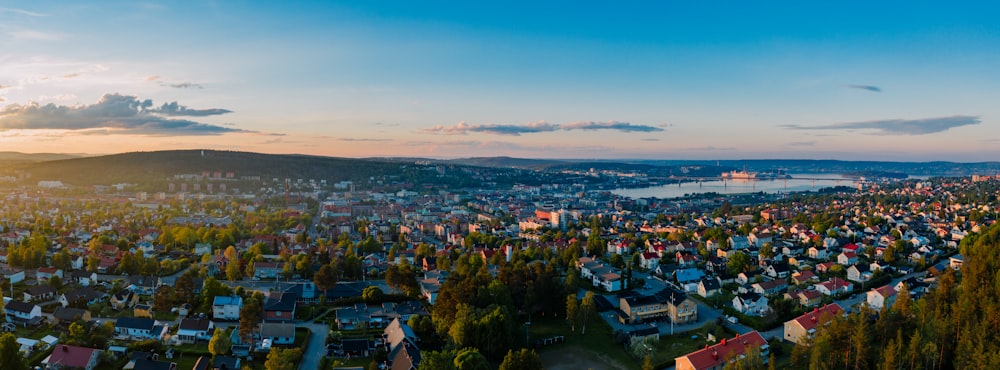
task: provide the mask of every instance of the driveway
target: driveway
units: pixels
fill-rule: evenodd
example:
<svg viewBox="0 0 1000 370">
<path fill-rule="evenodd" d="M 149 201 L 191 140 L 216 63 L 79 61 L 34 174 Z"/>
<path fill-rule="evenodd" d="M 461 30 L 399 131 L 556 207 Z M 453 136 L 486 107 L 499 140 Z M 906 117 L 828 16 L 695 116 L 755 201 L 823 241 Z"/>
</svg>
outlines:
<svg viewBox="0 0 1000 370">
<path fill-rule="evenodd" d="M 312 370 L 319 369 L 320 360 L 326 355 L 326 342 L 329 331 L 329 326 L 325 324 L 312 322 L 306 323 L 298 323 L 297 326 L 306 327 L 311 331 L 311 335 L 308 347 L 304 349 L 303 358 L 298 369 L 305 370 Z"/>
</svg>

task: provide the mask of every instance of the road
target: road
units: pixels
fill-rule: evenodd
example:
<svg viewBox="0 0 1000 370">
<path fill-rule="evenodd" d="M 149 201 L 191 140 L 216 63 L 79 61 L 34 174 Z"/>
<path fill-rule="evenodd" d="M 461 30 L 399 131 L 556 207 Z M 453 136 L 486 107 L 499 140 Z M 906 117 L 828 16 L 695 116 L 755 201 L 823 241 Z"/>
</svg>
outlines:
<svg viewBox="0 0 1000 370">
<path fill-rule="evenodd" d="M 326 354 L 325 346 L 329 330 L 329 326 L 321 323 L 307 322 L 309 323 L 298 323 L 297 326 L 308 328 L 312 332 L 308 347 L 304 350 L 302 362 L 300 362 L 299 369 L 304 370 L 312 370 L 319 369 L 320 362 Z"/>
</svg>

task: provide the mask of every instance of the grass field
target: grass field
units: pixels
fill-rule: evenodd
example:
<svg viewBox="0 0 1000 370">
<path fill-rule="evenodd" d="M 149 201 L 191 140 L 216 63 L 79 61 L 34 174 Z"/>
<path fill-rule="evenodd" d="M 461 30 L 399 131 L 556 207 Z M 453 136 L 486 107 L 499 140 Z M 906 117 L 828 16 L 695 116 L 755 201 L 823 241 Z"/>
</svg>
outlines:
<svg viewBox="0 0 1000 370">
<path fill-rule="evenodd" d="M 586 327 L 586 335 L 581 334 L 581 328 L 577 327 L 575 333 L 570 331 L 569 325 L 563 319 L 546 319 L 534 320 L 530 328 L 530 336 L 531 340 L 557 336 L 565 336 L 565 342 L 554 344 L 538 349 L 539 354 L 546 369 L 558 370 L 563 369 L 632 369 L 637 368 L 642 364 L 626 353 L 623 346 L 614 344 L 612 340 L 612 328 L 595 316 Z"/>
</svg>

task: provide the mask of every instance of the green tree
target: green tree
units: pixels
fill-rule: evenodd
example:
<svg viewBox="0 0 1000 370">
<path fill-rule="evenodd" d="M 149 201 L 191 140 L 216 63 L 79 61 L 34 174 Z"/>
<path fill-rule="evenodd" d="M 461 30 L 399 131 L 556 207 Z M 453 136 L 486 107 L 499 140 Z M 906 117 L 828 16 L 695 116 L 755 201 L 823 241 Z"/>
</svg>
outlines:
<svg viewBox="0 0 1000 370">
<path fill-rule="evenodd" d="M 540 370 L 544 369 L 543 365 L 539 357 L 535 351 L 524 348 L 517 351 L 513 350 L 509 350 L 503 360 L 499 367 L 499 370 Z"/>
<path fill-rule="evenodd" d="M 454 359 L 453 363 L 456 370 L 490 370 L 491 368 L 488 360 L 476 349 L 472 347 L 466 347 L 458 352 Z"/>
<path fill-rule="evenodd" d="M 586 327 L 592 313 L 596 312 L 596 304 L 593 292 L 591 291 L 587 291 L 583 299 L 580 307 L 581 315 L 581 320 L 582 324 L 581 333 L 585 335 Z"/>
<path fill-rule="evenodd" d="M 377 303 L 382 302 L 384 294 L 381 289 L 375 286 L 368 286 L 362 291 L 362 296 L 365 302 L 372 303 Z"/>
<path fill-rule="evenodd" d="M 219 355 L 223 355 L 229 352 L 232 345 L 232 342 L 226 334 L 224 330 L 217 328 L 214 333 L 208 344 L 208 348 L 209 352 L 213 357 Z"/>
<path fill-rule="evenodd" d="M 14 334 L 12 333 L 5 333 L 0 336 L 0 369 L 22 370 L 26 370 L 28 367 L 19 351 L 20 347 Z"/>
<path fill-rule="evenodd" d="M 729 260 L 727 263 L 727 268 L 730 273 L 737 274 L 743 272 L 749 271 L 752 266 L 750 258 L 747 254 L 740 252 L 733 252 L 729 258 Z"/>
<path fill-rule="evenodd" d="M 271 349 L 264 364 L 265 370 L 295 370 L 299 361 L 302 356 L 302 351 L 300 348 L 284 349 L 275 347 Z"/>
<path fill-rule="evenodd" d="M 566 318 L 567 322 L 571 325 L 571 332 L 575 332 L 575 325 L 578 320 L 579 312 L 579 300 L 577 300 L 576 294 L 571 294 L 566 297 Z"/>
</svg>

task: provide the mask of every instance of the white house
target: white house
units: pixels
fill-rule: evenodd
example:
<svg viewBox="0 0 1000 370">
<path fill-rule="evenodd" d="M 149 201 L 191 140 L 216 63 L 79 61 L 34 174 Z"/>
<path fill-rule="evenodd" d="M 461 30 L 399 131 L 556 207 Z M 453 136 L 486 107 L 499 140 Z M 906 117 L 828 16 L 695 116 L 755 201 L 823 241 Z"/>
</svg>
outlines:
<svg viewBox="0 0 1000 370">
<path fill-rule="evenodd" d="M 216 296 L 213 302 L 213 318 L 220 320 L 239 320 L 239 314 L 243 304 L 242 298 L 238 296 Z"/>
<path fill-rule="evenodd" d="M 178 329 L 177 336 L 180 341 L 186 343 L 194 343 L 200 340 L 203 341 L 209 341 L 215 329 L 215 325 L 212 321 L 205 319 L 183 319 L 180 323 Z"/>
<path fill-rule="evenodd" d="M 115 323 L 115 334 L 137 339 L 161 339 L 166 336 L 168 328 L 166 325 L 157 325 L 156 320 L 145 318 L 136 318 L 118 317 Z"/>
<path fill-rule="evenodd" d="M 872 308 L 876 310 L 881 310 L 882 308 L 891 306 L 894 302 L 898 292 L 890 285 L 889 285 L 871 290 L 867 292 L 867 304 Z"/>
<path fill-rule="evenodd" d="M 756 293 L 749 292 L 747 293 L 739 294 L 733 298 L 733 308 L 744 314 L 752 316 L 762 316 L 770 310 L 767 297 Z"/>
<path fill-rule="evenodd" d="M 23 301 L 12 300 L 6 303 L 5 311 L 7 316 L 11 321 L 24 322 L 41 319 L 42 313 L 40 306 L 30 303 L 23 302 Z"/>
</svg>

